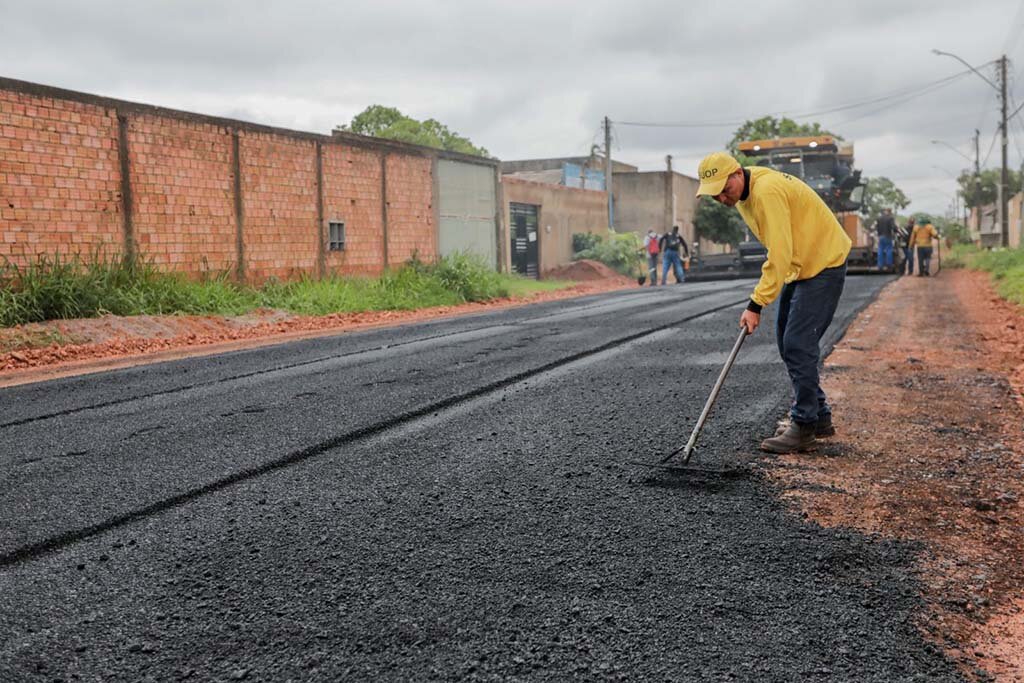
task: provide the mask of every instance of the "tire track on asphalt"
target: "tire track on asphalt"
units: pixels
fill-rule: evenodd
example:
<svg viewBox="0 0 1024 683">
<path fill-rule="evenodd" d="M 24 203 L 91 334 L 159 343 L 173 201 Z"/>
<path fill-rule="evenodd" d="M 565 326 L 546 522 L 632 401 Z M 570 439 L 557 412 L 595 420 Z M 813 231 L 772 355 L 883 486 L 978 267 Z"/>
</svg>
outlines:
<svg viewBox="0 0 1024 683">
<path fill-rule="evenodd" d="M 153 516 L 229 487 L 303 462 L 339 447 L 357 442 L 406 425 L 415 420 L 506 388 L 522 381 L 584 359 L 659 333 L 687 322 L 708 316 L 744 303 L 749 298 L 745 296 L 664 324 L 620 337 L 591 348 L 583 350 L 476 388 L 397 415 L 391 418 L 353 430 L 256 466 L 237 471 L 207 484 L 169 497 L 91 525 L 59 534 L 35 543 L 29 544 L 0 555 L 0 568 L 14 566 L 60 550 L 110 530 Z M 711 292 L 711 294 L 728 293 L 732 288 Z"/>
<path fill-rule="evenodd" d="M 602 309 L 619 306 L 623 303 L 621 298 L 610 302 L 604 301 L 575 308 L 568 311 L 561 310 L 522 319 L 512 323 L 489 324 L 469 329 L 424 336 L 392 344 L 385 344 L 360 350 L 322 356 L 312 359 L 277 365 L 273 367 L 212 380 L 179 386 L 172 388 L 115 399 L 0 423 L 0 429 L 8 428 L 76 414 L 158 397 L 176 394 L 265 375 L 360 355 L 387 351 L 410 345 L 472 334 L 504 327 L 515 327 L 570 313 L 598 312 Z M 734 286 L 695 294 L 690 297 L 678 300 L 679 304 L 741 288 Z"/>
</svg>

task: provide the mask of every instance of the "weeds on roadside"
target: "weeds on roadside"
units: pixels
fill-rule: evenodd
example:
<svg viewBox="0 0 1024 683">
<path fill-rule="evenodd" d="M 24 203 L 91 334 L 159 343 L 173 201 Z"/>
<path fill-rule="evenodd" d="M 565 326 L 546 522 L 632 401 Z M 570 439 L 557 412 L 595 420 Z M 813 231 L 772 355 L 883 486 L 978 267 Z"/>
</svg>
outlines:
<svg viewBox="0 0 1024 683">
<path fill-rule="evenodd" d="M 463 253 L 448 256 L 433 264 L 416 259 L 377 278 L 349 278 L 334 276 L 319 280 L 307 277 L 293 282 L 271 281 L 256 289 L 233 282 L 227 272 L 208 274 L 198 281 L 179 274 L 161 272 L 149 261 L 124 259 L 95 252 L 86 259 L 78 257 L 42 256 L 24 268 L 7 262 L 0 266 L 0 327 L 56 319 L 94 317 L 108 313 L 122 316 L 146 314 L 196 314 L 239 315 L 261 307 L 287 310 L 298 314 L 313 315 L 374 310 L 404 310 L 495 299 L 517 293 L 560 286 L 497 273 L 480 257 Z"/>
<path fill-rule="evenodd" d="M 989 272 L 993 279 L 997 292 L 1005 299 L 1024 305 L 1024 248 L 983 250 L 972 245 L 956 245 L 943 264 L 952 267 L 962 267 Z"/>
<path fill-rule="evenodd" d="M 193 281 L 180 274 L 162 273 L 150 262 L 94 252 L 87 260 L 75 255 L 70 257 L 42 255 L 23 268 L 6 261 L 0 268 L 0 325 L 4 326 L 55 319 L 94 317 L 108 313 L 118 315 L 161 314 L 179 313 L 188 314 L 221 313 L 235 315 L 256 306 L 256 298 L 230 281 L 226 274 L 207 276 L 203 281 Z"/>
</svg>

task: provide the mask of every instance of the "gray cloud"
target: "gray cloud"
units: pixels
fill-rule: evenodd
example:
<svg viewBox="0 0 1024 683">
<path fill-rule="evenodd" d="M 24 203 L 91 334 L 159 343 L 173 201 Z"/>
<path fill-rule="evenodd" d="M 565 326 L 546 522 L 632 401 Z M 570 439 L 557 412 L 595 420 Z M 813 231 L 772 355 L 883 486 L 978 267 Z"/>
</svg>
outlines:
<svg viewBox="0 0 1024 683">
<path fill-rule="evenodd" d="M 31 3 L 6 2 L 0 33 L 1 75 L 122 98 L 324 132 L 373 103 L 391 104 L 416 117 L 435 117 L 503 158 L 584 154 L 599 137 L 602 116 L 618 121 L 733 122 L 773 112 L 804 113 L 911 89 L 963 70 L 955 60 L 930 54 L 933 47 L 956 53 L 976 65 L 996 58 L 1006 48 L 1012 60 L 1024 59 L 1019 2 L 1012 0 L 861 0 L 849 3 L 771 0 L 701 5 L 664 0 L 541 2 L 380 1 L 376 2 L 182 0 L 141 2 L 35 0 Z M 971 74 L 928 94 L 820 115 L 815 119 L 857 144 L 858 164 L 868 174 L 887 175 L 906 187 L 916 210 L 943 211 L 956 187 L 949 176 L 967 162 L 931 139 L 946 140 L 966 153 L 975 126 L 982 130 L 983 156 L 995 130 L 996 99 L 982 80 Z M 706 151 L 723 147 L 735 127 L 643 128 L 615 125 L 616 156 L 646 168 L 661 168 L 666 153 L 676 156 L 676 168 L 687 172 Z M 1013 124 L 1010 163 L 1021 164 L 1018 136 L 1024 127 Z M 998 162 L 998 146 L 988 161 Z"/>
</svg>

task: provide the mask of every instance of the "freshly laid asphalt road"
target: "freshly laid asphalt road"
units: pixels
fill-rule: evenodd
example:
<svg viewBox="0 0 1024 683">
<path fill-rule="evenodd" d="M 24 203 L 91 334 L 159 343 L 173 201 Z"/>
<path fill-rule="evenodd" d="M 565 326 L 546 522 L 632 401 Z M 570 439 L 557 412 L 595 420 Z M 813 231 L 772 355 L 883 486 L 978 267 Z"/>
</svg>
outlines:
<svg viewBox="0 0 1024 683">
<path fill-rule="evenodd" d="M 430 323 L 339 336 L 0 390 L 0 680 L 566 680 L 961 680 L 956 668 L 916 630 L 921 608 L 911 546 L 812 525 L 781 503 L 776 492 L 759 476 L 724 480 L 677 477 L 633 466 L 628 460 L 653 460 L 685 441 L 733 342 L 751 282 L 733 281 L 635 290 Z M 704 463 L 755 461 L 757 444 L 782 414 L 790 393 L 769 323 L 747 341 L 700 441 Z M 888 280 L 851 277 L 827 346 Z"/>
</svg>

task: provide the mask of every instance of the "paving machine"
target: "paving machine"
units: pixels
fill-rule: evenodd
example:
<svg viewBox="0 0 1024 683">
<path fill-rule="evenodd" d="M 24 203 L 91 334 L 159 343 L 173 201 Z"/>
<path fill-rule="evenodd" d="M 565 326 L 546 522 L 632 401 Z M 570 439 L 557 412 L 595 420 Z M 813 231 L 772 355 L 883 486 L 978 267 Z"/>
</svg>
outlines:
<svg viewBox="0 0 1024 683">
<path fill-rule="evenodd" d="M 872 227 L 864 225 L 858 212 L 863 206 L 866 183 L 861 180 L 861 171 L 853 168 L 853 144 L 841 142 L 833 136 L 822 135 L 743 141 L 736 148 L 755 165 L 772 168 L 799 178 L 816 191 L 834 213 L 853 243 L 848 262 L 849 273 L 876 272 L 877 252 Z M 695 258 L 692 271 L 688 276 L 697 279 L 720 279 L 757 276 L 766 257 L 766 250 L 748 230 L 744 240 L 733 253 Z M 900 249 L 894 249 L 896 259 L 902 259 Z"/>
</svg>

